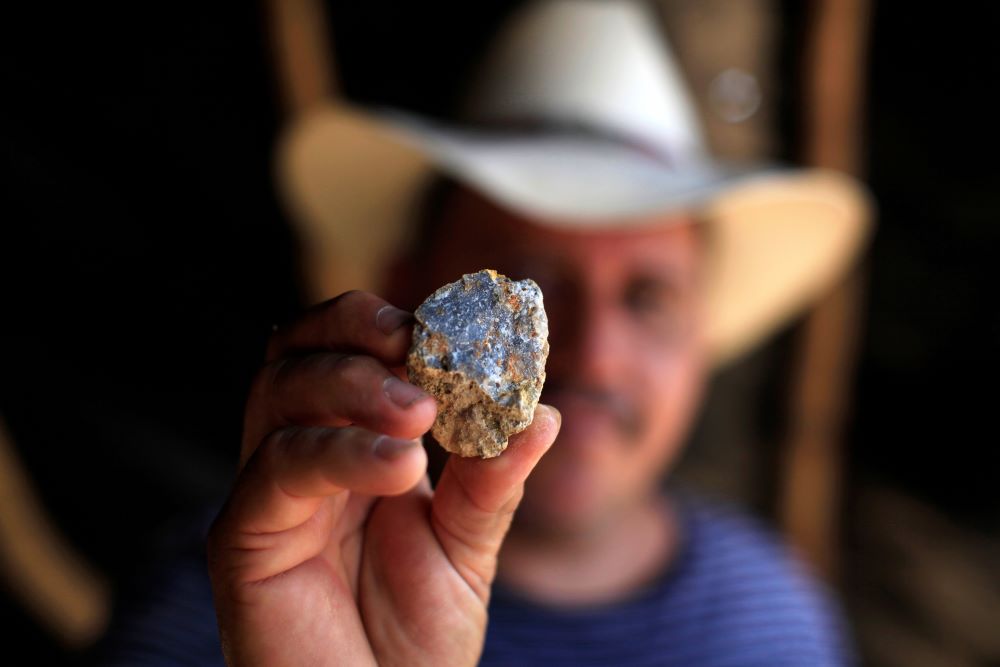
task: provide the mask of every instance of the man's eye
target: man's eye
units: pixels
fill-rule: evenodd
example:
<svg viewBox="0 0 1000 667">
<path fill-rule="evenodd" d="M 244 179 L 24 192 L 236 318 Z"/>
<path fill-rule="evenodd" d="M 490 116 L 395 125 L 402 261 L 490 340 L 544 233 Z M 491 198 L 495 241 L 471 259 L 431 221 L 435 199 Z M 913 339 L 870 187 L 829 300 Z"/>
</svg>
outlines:
<svg viewBox="0 0 1000 667">
<path fill-rule="evenodd" d="M 642 281 L 632 285 L 625 291 L 625 306 L 643 328 L 660 337 L 673 338 L 679 336 L 685 330 L 688 317 L 682 298 L 671 286 L 652 281 Z"/>
<path fill-rule="evenodd" d="M 625 296 L 625 301 L 628 308 L 637 313 L 653 314 L 670 309 L 671 299 L 667 289 L 663 287 L 647 283 L 641 283 L 628 287 Z"/>
</svg>

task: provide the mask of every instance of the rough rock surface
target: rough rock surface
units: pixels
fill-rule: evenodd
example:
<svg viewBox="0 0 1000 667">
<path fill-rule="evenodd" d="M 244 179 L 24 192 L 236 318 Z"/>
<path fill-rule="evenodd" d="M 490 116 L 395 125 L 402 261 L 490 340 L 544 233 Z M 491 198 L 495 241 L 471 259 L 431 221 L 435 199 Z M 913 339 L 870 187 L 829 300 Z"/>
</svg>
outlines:
<svg viewBox="0 0 1000 667">
<path fill-rule="evenodd" d="M 437 289 L 415 312 L 416 323 L 407 363 L 409 380 L 435 396 L 438 402 L 438 414 L 432 429 L 433 436 L 445 449 L 463 456 L 495 457 L 506 448 L 509 436 L 524 430 L 531 422 L 545 379 L 545 364 L 549 349 L 548 326 L 541 290 L 533 280 L 513 281 L 493 270 L 483 270 Z"/>
</svg>

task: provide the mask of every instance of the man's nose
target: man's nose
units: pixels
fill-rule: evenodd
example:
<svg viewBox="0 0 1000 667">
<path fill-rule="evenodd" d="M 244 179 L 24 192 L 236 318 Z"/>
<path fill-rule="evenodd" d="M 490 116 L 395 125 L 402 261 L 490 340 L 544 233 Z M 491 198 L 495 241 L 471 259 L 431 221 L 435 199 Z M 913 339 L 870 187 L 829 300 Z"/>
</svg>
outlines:
<svg viewBox="0 0 1000 667">
<path fill-rule="evenodd" d="M 621 319 L 612 307 L 598 303 L 577 303 L 575 308 L 559 314 L 558 320 L 550 322 L 550 355 L 547 373 L 561 380 L 572 380 L 603 387 L 620 380 L 620 374 L 627 365 L 628 343 L 626 332 Z"/>
</svg>

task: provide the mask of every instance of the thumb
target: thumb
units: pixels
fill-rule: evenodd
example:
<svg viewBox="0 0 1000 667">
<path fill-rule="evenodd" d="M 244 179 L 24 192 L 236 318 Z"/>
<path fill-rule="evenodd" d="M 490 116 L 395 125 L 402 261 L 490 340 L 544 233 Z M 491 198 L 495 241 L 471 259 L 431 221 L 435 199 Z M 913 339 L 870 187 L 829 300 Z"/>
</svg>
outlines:
<svg viewBox="0 0 1000 667">
<path fill-rule="evenodd" d="M 561 416 L 555 408 L 540 403 L 536 409 L 532 423 L 525 431 L 511 437 L 507 448 L 500 456 L 490 459 L 467 458 L 451 455 L 436 486 L 432 503 L 431 522 L 438 539 L 454 567 L 485 603 L 488 599 L 490 586 L 495 575 L 497 554 L 511 522 L 513 514 L 521 499 L 526 478 L 556 438 L 561 422 Z"/>
</svg>

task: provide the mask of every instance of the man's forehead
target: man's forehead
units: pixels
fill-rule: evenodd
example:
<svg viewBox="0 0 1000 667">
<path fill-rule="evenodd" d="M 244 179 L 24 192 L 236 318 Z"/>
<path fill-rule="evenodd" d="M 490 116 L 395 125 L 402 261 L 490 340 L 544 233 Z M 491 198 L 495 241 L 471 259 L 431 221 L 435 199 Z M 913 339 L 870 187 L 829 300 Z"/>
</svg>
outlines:
<svg viewBox="0 0 1000 667">
<path fill-rule="evenodd" d="M 678 234 L 675 228 L 696 223 L 697 217 L 693 211 L 674 211 L 667 213 L 655 213 L 625 219 L 591 220 L 584 223 L 567 220 L 538 218 L 517 212 L 494 201 L 487 195 L 457 182 L 449 192 L 442 213 L 447 217 L 466 225 L 471 225 L 477 232 L 489 226 L 497 226 L 517 232 L 549 233 L 554 235 L 577 236 L 584 240 L 592 238 L 610 240 Z"/>
<path fill-rule="evenodd" d="M 447 190 L 437 190 L 435 205 L 427 208 L 417 237 L 415 263 L 420 267 L 418 292 L 451 281 L 460 275 L 489 267 L 516 278 L 559 279 L 579 283 L 602 284 L 609 288 L 636 280 L 655 280 L 682 288 L 699 282 L 702 251 L 700 235 L 694 232 L 702 224 L 687 224 L 692 218 L 668 218 L 638 227 L 599 229 L 563 228 L 544 223 L 506 209 L 475 191 L 455 184 L 447 184 Z"/>
<path fill-rule="evenodd" d="M 533 249 L 535 254 L 550 252 L 557 255 L 564 254 L 574 247 L 596 246 L 607 252 L 631 250 L 641 255 L 661 252 L 670 246 L 690 244 L 691 238 L 700 236 L 702 226 L 692 212 L 674 212 L 621 221 L 592 221 L 586 225 L 576 224 L 572 221 L 546 220 L 521 214 L 498 204 L 477 191 L 458 184 L 449 196 L 442 213 L 447 234 L 475 241 L 486 249 L 507 250 L 522 252 Z"/>
</svg>

